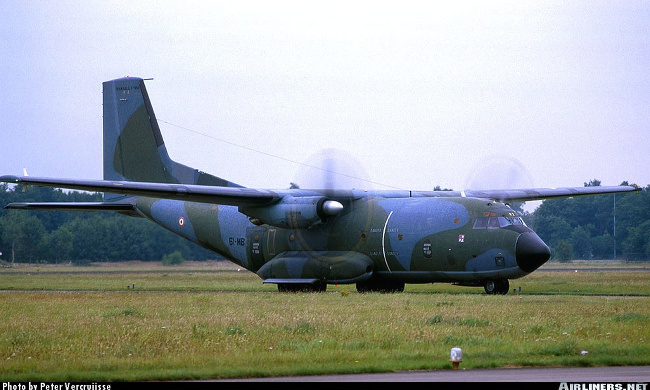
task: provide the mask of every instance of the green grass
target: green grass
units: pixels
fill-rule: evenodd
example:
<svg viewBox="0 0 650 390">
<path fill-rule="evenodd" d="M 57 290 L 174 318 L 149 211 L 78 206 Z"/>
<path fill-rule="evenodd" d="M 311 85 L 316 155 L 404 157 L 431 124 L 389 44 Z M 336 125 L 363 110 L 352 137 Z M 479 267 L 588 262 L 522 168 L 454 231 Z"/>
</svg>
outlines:
<svg viewBox="0 0 650 390">
<path fill-rule="evenodd" d="M 222 378 L 450 369 L 449 355 L 451 347 L 463 348 L 462 368 L 559 365 L 568 366 L 650 365 L 649 329 L 650 315 L 650 272 L 612 271 L 546 272 L 542 270 L 510 283 L 518 291 L 504 296 L 486 296 L 482 289 L 443 285 L 409 285 L 403 294 L 357 294 L 352 285 L 328 287 L 327 293 L 278 293 L 274 285 L 264 285 L 256 275 L 233 268 L 191 264 L 172 268 L 150 264 L 117 267 L 106 273 L 93 273 L 107 267 L 19 267 L 0 274 L 0 293 L 0 376 L 6 381 L 118 381 Z"/>
</svg>

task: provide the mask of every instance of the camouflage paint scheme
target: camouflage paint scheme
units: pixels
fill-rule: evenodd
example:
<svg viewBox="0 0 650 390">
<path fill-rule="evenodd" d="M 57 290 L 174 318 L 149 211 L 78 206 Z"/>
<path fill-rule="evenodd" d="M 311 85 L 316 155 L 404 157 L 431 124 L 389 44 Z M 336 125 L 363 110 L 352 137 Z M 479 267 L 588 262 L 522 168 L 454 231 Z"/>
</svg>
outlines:
<svg viewBox="0 0 650 390">
<path fill-rule="evenodd" d="M 181 236 L 215 252 L 258 275 L 265 283 L 276 283 L 280 291 L 310 290 L 323 292 L 328 284 L 355 284 L 360 292 L 375 291 L 389 292 L 402 291 L 405 283 L 425 283 L 442 282 L 484 287 L 488 294 L 509 292 L 508 279 L 520 278 L 534 271 L 550 258 L 550 249 L 505 202 L 632 191 L 638 190 L 629 186 L 479 191 L 388 191 L 287 189 L 283 190 L 250 189 L 173 161 L 169 157 L 142 78 L 127 77 L 103 83 L 104 111 L 104 180 L 73 180 L 6 176 L 0 177 L 0 181 L 104 192 L 104 202 L 88 203 L 15 203 L 5 206 L 13 209 L 112 210 L 126 215 L 146 218 Z"/>
</svg>

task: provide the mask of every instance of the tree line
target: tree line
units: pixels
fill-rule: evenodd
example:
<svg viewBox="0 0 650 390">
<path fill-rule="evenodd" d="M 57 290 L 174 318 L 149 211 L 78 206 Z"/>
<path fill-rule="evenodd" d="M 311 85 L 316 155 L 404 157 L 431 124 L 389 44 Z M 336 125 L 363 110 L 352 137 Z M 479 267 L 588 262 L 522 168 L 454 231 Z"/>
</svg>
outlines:
<svg viewBox="0 0 650 390">
<path fill-rule="evenodd" d="M 179 252 L 184 260 L 199 260 L 222 259 L 222 257 L 194 243 L 182 238 L 143 218 L 132 218 L 112 212 L 99 211 L 87 212 L 41 210 L 29 211 L 0 209 L 0 260 L 5 262 L 54 263 L 71 262 L 77 264 L 88 264 L 92 262 L 109 262 L 129 260 L 160 261 L 166 256 Z M 102 193 L 70 192 L 45 187 L 29 186 L 23 192 L 23 186 L 17 184 L 13 189 L 6 184 L 0 184 L 0 208 L 11 202 L 89 202 L 102 201 Z"/>
<path fill-rule="evenodd" d="M 179 251 L 183 259 L 192 260 L 222 259 L 220 256 L 174 234 L 143 218 L 131 218 L 112 212 L 68 212 L 43 210 L 29 211 L 0 209 L 0 260 L 6 262 L 54 263 L 71 262 L 77 264 L 131 260 L 156 261 L 172 257 L 178 258 Z M 636 193 L 602 195 L 552 199 L 546 200 L 533 212 L 524 212 L 524 220 L 551 247 L 552 259 L 562 261 L 574 259 L 619 259 L 637 261 L 650 259 L 650 184 Z M 101 193 L 90 193 L 31 186 L 25 189 L 21 185 L 11 186 L 0 183 L 0 207 L 12 202 L 68 202 L 79 201 L 90 202 L 103 200 Z M 599 180 L 590 180 L 585 186 L 600 186 Z M 512 204 L 521 212 L 523 204 Z"/>
<path fill-rule="evenodd" d="M 629 193 L 549 199 L 544 201 L 535 211 L 524 216 L 525 222 L 551 247 L 552 259 L 563 261 L 573 259 L 618 259 L 637 261 L 650 259 L 650 184 L 636 193 Z M 600 180 L 590 180 L 584 186 L 600 186 Z M 625 180 L 621 185 L 630 185 Z"/>
</svg>

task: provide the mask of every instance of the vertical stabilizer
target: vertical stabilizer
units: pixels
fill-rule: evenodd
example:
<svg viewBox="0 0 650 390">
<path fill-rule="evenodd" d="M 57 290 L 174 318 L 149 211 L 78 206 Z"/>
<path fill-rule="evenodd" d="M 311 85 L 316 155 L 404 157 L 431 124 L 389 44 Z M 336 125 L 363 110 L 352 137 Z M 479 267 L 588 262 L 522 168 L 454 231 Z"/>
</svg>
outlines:
<svg viewBox="0 0 650 390">
<path fill-rule="evenodd" d="M 103 83 L 103 148 L 104 180 L 113 180 L 193 184 L 235 187 L 241 186 L 175 162 L 168 155 L 143 79 L 134 77 L 125 77 Z"/>
</svg>

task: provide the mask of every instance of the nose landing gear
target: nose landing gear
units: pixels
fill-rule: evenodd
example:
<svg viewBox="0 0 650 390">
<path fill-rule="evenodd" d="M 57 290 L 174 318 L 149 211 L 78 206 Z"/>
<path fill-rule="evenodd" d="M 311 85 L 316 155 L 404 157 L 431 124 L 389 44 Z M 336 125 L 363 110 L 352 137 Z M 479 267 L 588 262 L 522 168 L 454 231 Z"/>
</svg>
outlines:
<svg viewBox="0 0 650 390">
<path fill-rule="evenodd" d="M 488 294 L 499 294 L 504 295 L 508 293 L 509 289 L 509 282 L 507 279 L 503 279 L 493 280 L 490 279 L 485 281 L 484 286 L 485 292 Z"/>
</svg>

